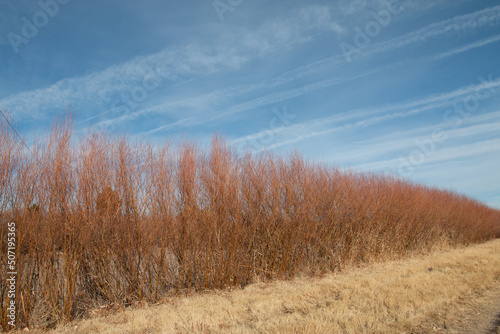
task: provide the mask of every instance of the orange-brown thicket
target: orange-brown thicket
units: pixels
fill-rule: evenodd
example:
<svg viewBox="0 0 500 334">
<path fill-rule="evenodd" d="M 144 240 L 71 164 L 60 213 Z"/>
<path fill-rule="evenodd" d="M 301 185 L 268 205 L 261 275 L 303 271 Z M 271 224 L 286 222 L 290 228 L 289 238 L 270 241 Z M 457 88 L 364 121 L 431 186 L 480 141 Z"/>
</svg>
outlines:
<svg viewBox="0 0 500 334">
<path fill-rule="evenodd" d="M 77 140 L 73 137 L 70 120 L 55 123 L 51 136 L 28 151 L 5 125 L 0 125 L 0 210 L 2 249 L 0 280 L 1 325 L 8 330 L 7 307 L 7 222 L 16 222 L 17 240 L 16 244 L 17 264 L 16 314 L 18 326 L 48 326 L 87 314 L 89 310 L 100 305 L 127 305 L 139 301 L 156 302 L 174 293 L 243 286 L 257 279 L 289 278 L 299 273 L 314 274 L 337 270 L 344 265 L 400 257 L 410 253 L 427 251 L 444 244 L 463 245 L 485 241 L 499 233 L 500 212 L 459 194 L 415 184 L 387 175 L 353 173 L 311 163 L 296 153 L 283 157 L 270 154 L 236 154 L 221 137 L 215 136 L 210 147 L 204 149 L 187 141 L 177 147 L 136 142 L 100 133 L 91 133 Z"/>
</svg>

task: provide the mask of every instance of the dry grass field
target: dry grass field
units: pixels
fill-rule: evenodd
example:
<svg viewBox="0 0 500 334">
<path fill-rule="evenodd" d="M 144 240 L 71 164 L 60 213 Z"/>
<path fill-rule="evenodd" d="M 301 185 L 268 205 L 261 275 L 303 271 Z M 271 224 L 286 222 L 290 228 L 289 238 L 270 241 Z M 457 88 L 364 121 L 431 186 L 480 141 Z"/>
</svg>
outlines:
<svg viewBox="0 0 500 334">
<path fill-rule="evenodd" d="M 2 255 L 0 259 L 0 328 L 11 329 L 6 316 L 9 303 L 15 301 L 16 328 L 37 328 L 52 329 L 61 323 L 88 317 L 98 308 L 116 308 L 148 303 L 155 304 L 170 298 L 213 290 L 238 289 L 253 283 L 292 279 L 297 276 L 316 277 L 357 265 L 399 259 L 448 247 L 461 247 L 484 242 L 500 235 L 500 211 L 454 192 L 418 185 L 391 175 L 358 173 L 312 163 L 295 152 L 285 157 L 268 153 L 258 154 L 236 152 L 221 138 L 216 136 L 207 148 L 191 142 L 153 144 L 95 132 L 75 137 L 70 119 L 56 122 L 49 138 L 37 141 L 29 150 L 5 124 L 0 124 L 0 233 Z M 251 306 L 233 320 L 252 325 L 272 326 L 265 316 L 281 310 L 286 318 L 299 320 L 307 315 L 307 330 L 315 331 L 315 311 L 319 318 L 327 317 L 335 303 L 328 298 L 322 303 L 305 293 L 303 306 L 291 306 L 273 301 L 254 303 L 262 306 L 261 312 Z M 15 224 L 16 280 L 16 298 L 8 298 L 8 224 Z M 388 277 L 372 275 L 378 279 L 356 283 L 351 287 L 360 293 L 372 293 L 378 281 L 381 289 L 397 282 Z M 361 317 L 373 306 L 366 304 L 343 313 L 360 330 L 372 326 Z M 378 309 L 388 322 L 401 325 L 400 316 L 412 311 L 411 307 L 401 313 L 384 313 L 384 308 Z M 421 272 L 422 277 L 439 277 L 447 272 L 435 269 Z M 420 292 L 422 305 L 437 297 L 425 290 Z M 400 296 L 384 300 L 388 307 L 406 297 L 403 289 Z M 185 324 L 206 325 L 192 312 L 194 319 L 186 318 Z M 349 300 L 348 290 L 339 290 L 339 300 Z M 309 293 L 322 295 L 320 284 Z M 442 289 L 457 291 L 450 281 Z M 219 331 L 224 331 L 226 321 L 221 321 Z M 461 266 L 442 269 L 462 271 Z M 417 279 L 411 284 L 424 283 Z"/>
<path fill-rule="evenodd" d="M 500 238 L 480 245 L 452 250 L 435 252 L 424 256 L 416 256 L 408 259 L 367 265 L 360 268 L 351 268 L 339 274 L 329 274 L 322 278 L 297 278 L 292 280 L 252 284 L 241 290 L 210 292 L 182 298 L 172 298 L 162 305 L 128 309 L 120 312 L 98 311 L 100 315 L 93 319 L 62 326 L 49 333 L 104 333 L 300 333 L 496 333 L 494 327 L 500 316 Z"/>
</svg>

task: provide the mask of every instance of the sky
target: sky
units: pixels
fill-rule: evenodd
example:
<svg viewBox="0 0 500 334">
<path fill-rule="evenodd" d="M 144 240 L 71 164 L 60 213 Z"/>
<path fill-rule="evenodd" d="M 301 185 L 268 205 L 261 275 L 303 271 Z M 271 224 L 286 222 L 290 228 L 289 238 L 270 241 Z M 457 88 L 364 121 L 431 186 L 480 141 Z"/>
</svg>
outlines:
<svg viewBox="0 0 500 334">
<path fill-rule="evenodd" d="M 500 2 L 484 0 L 189 0 L 64 0 L 18 1 L 0 0 L 0 108 L 11 120 L 18 133 L 31 145 L 33 136 L 47 134 L 54 120 L 69 111 L 74 112 L 76 132 L 82 134 L 93 128 L 161 143 L 167 138 L 189 138 L 203 144 L 209 142 L 214 133 L 221 133 L 237 151 L 269 151 L 284 155 L 296 149 L 309 159 L 324 164 L 356 171 L 391 173 L 416 182 L 460 192 L 500 209 Z"/>
</svg>

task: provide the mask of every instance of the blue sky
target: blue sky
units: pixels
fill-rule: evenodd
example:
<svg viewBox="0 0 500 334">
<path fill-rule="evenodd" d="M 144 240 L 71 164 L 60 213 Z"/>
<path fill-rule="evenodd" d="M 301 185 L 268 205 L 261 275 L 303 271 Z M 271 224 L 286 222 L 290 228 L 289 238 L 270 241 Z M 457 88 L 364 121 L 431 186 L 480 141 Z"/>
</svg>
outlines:
<svg viewBox="0 0 500 334">
<path fill-rule="evenodd" d="M 215 131 L 221 133 L 239 150 L 288 152 L 297 149 L 318 162 L 355 170 L 394 173 L 418 182 L 459 191 L 500 209 L 500 2 L 480 0 L 341 0 L 335 1 L 263 0 L 191 0 L 98 1 L 64 0 L 17 1 L 0 0 L 0 109 L 10 116 L 16 129 L 30 143 L 31 136 L 45 134 L 56 117 L 71 109 L 75 113 L 78 133 L 85 133 L 90 127 L 160 142 L 167 137 L 196 139 L 202 144 L 208 142 Z"/>
</svg>

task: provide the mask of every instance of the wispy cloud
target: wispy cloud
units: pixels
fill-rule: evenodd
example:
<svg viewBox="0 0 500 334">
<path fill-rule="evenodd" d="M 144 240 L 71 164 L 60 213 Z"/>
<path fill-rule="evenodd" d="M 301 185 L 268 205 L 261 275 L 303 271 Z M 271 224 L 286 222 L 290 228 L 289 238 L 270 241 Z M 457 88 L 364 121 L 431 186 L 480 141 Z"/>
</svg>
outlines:
<svg viewBox="0 0 500 334">
<path fill-rule="evenodd" d="M 475 30 L 487 25 L 493 25 L 497 23 L 500 17 L 500 6 L 488 8 L 469 14 L 455 17 L 441 22 L 429 25 L 412 33 L 380 43 L 374 45 L 370 52 L 382 52 L 390 49 L 402 47 L 411 43 L 422 42 L 432 37 L 434 37 L 452 32 L 469 31 Z M 208 119 L 208 121 L 221 118 L 230 115 L 269 104 L 279 102 L 305 94 L 318 88 L 324 88 L 342 82 L 342 80 L 325 80 L 296 89 L 284 92 L 271 94 L 251 101 L 236 105 L 217 113 L 217 115 Z M 341 56 L 334 56 L 313 63 L 280 76 L 281 82 L 283 84 L 302 76 L 316 73 L 327 68 L 331 68 L 341 63 Z M 446 57 L 490 44 L 500 40 L 499 35 L 491 38 L 485 39 L 450 51 L 427 59 L 432 60 Z M 195 121 L 194 124 L 187 119 L 181 122 L 183 124 L 196 125 L 207 121 L 207 119 Z M 458 91 L 454 91 L 455 96 L 459 96 L 464 94 L 464 92 Z M 161 129 L 169 129 L 170 127 L 162 125 Z M 300 141 L 300 138 L 295 138 L 292 143 Z M 436 97 L 439 99 L 447 98 L 444 96 Z M 432 96 L 426 103 L 432 102 Z M 259 134 L 249 135 L 252 136 L 258 136 Z M 178 125 L 178 121 L 174 124 Z M 276 147 L 280 147 L 278 143 Z"/>
<path fill-rule="evenodd" d="M 343 15 L 359 15 L 370 10 L 375 10 L 386 7 L 392 1 L 384 0 L 339 0 L 338 6 Z M 435 7 L 440 7 L 460 4 L 472 0 L 456 0 L 452 2 L 448 0 L 400 0 L 398 1 L 405 10 L 408 15 L 415 14 L 415 12 L 419 13 L 423 11 L 431 9 Z"/>
<path fill-rule="evenodd" d="M 213 73 L 222 69 L 238 69 L 251 59 L 281 47 L 293 44 L 306 42 L 310 36 L 314 36 L 319 32 L 332 31 L 340 33 L 343 29 L 332 18 L 328 7 L 313 5 L 301 9 L 287 18 L 278 18 L 265 22 L 256 31 L 249 31 L 241 28 L 234 32 L 228 32 L 213 44 L 195 42 L 175 47 L 169 47 L 155 54 L 135 58 L 124 64 L 111 67 L 103 71 L 82 77 L 62 80 L 49 87 L 20 93 L 0 100 L 0 108 L 10 110 L 16 120 L 28 117 L 41 119 L 55 108 L 64 109 L 69 105 L 77 108 L 88 103 L 95 107 L 106 107 L 117 94 L 131 90 L 152 71 L 166 82 L 175 83 L 184 82 L 193 78 Z M 98 96 L 98 103 L 92 101 Z"/>
<path fill-rule="evenodd" d="M 253 57 L 276 47 L 304 40 L 309 32 L 327 29 L 341 34 L 344 30 L 333 21 L 329 8 L 320 6 L 309 6 L 296 13 L 294 21 L 279 19 L 265 23 L 255 32 L 246 32 L 236 45 L 228 49 L 222 46 L 210 47 L 197 43 L 166 49 L 156 54 L 136 58 L 124 64 L 80 78 L 65 79 L 47 88 L 22 93 L 0 100 L 0 107 L 11 111 L 15 119 L 30 118 L 40 119 L 56 110 L 64 110 L 68 107 L 77 109 L 83 112 L 82 107 L 104 109 L 101 113 L 109 113 L 119 123 L 138 115 L 114 115 L 111 106 L 112 98 L 122 92 L 128 91 L 140 82 L 152 71 L 161 78 L 173 84 L 188 81 L 195 77 L 212 73 L 223 68 L 239 68 Z M 394 39 L 376 44 L 369 48 L 371 53 L 384 51 L 423 41 L 434 36 L 454 32 L 477 29 L 485 25 L 495 24 L 500 16 L 500 5 L 440 22 Z M 308 85 L 282 93 L 276 93 L 233 106 L 212 117 L 216 119 L 267 104 L 295 97 L 316 89 L 335 84 L 342 81 L 333 79 Z M 305 75 L 317 73 L 323 68 L 339 64 L 339 56 L 334 56 L 285 74 L 275 80 L 274 84 L 284 84 Z M 493 37 L 441 55 L 443 57 L 496 42 L 499 37 Z M 102 120 L 100 125 L 113 124 L 111 120 Z M 153 109 L 149 108 L 138 112 L 150 113 Z M 190 124 L 188 120 L 179 120 L 180 124 Z M 166 110 L 159 105 L 156 110 Z"/>
<path fill-rule="evenodd" d="M 474 116 L 464 119 L 464 124 L 457 129 L 451 124 L 436 124 L 429 126 L 424 126 L 409 130 L 397 132 L 360 141 L 354 142 L 350 145 L 336 154 L 331 161 L 346 163 L 350 163 L 358 161 L 377 161 L 381 156 L 396 155 L 402 153 L 407 155 L 416 148 L 416 142 L 421 140 L 428 139 L 435 130 L 439 130 L 446 139 L 446 143 L 461 143 L 466 140 L 486 136 L 494 136 L 500 127 L 500 110 L 482 115 Z"/>
<path fill-rule="evenodd" d="M 500 151 L 500 138 L 495 138 L 475 142 L 449 146 L 444 146 L 435 150 L 433 154 L 426 158 L 425 165 L 429 165 L 447 161 L 454 161 L 486 154 L 490 155 L 494 152 Z M 396 171 L 400 163 L 400 158 L 386 160 L 359 164 L 351 166 L 353 168 L 357 170 L 369 170 L 373 171 L 388 170 L 392 170 Z"/>
<path fill-rule="evenodd" d="M 465 52 L 478 48 L 489 45 L 489 44 L 496 43 L 500 41 L 500 35 L 496 35 L 489 38 L 483 39 L 482 40 L 467 44 L 467 45 L 460 47 L 454 49 L 437 55 L 430 58 L 430 60 L 436 60 L 445 58 L 459 54 Z"/>
<path fill-rule="evenodd" d="M 456 16 L 450 19 L 431 24 L 425 27 L 389 40 L 377 43 L 360 50 L 360 53 L 365 56 L 378 53 L 387 52 L 413 44 L 419 43 L 423 43 L 433 38 L 444 36 L 451 34 L 474 32 L 481 28 L 488 26 L 497 26 L 500 22 L 500 5 L 487 8 L 468 14 Z"/>
<path fill-rule="evenodd" d="M 496 92 L 500 85 L 500 79 L 487 81 L 476 84 L 465 86 L 450 92 L 434 95 L 427 96 L 416 100 L 412 100 L 380 107 L 353 110 L 335 115 L 311 120 L 290 126 L 285 130 L 293 134 L 292 138 L 284 140 L 267 148 L 274 149 L 284 146 L 298 143 L 305 140 L 343 130 L 356 129 L 375 125 L 381 122 L 415 115 L 427 111 L 439 108 L 444 108 L 452 106 L 459 101 L 459 98 L 486 89 Z M 339 124 L 348 120 L 363 118 L 355 122 L 347 123 L 338 126 L 332 127 L 332 125 Z M 380 116 L 373 116 L 378 114 L 385 114 Z"/>
</svg>

